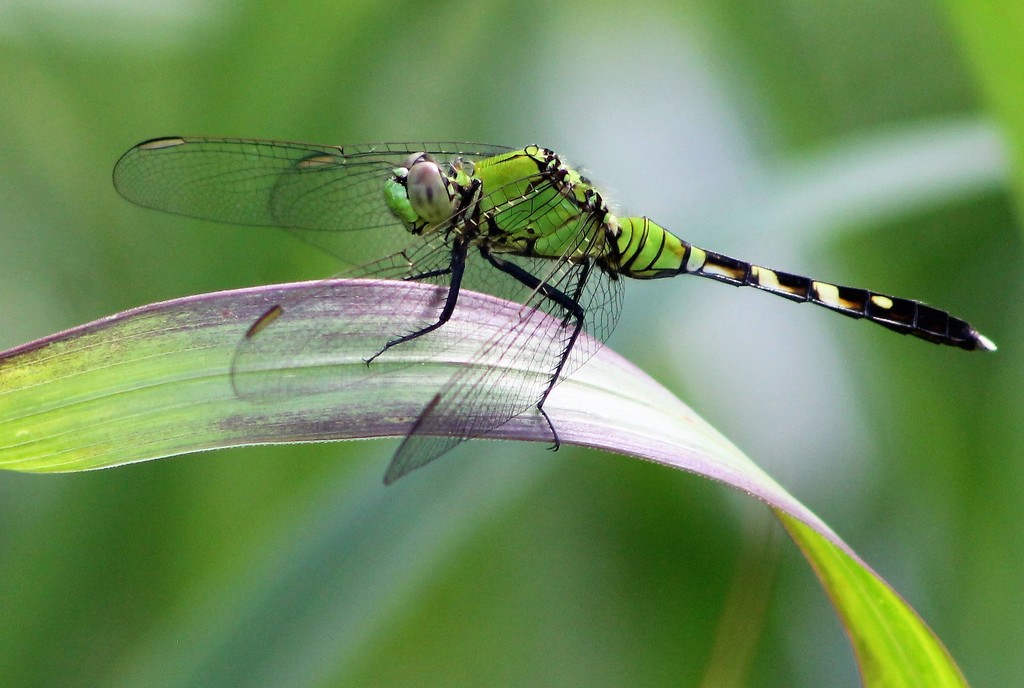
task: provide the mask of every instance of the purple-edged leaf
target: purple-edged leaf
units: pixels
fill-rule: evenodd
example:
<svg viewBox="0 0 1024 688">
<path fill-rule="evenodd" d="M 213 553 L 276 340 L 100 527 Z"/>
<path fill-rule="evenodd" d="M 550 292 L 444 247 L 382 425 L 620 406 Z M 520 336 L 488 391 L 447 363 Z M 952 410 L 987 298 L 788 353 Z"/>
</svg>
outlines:
<svg viewBox="0 0 1024 688">
<path fill-rule="evenodd" d="M 381 333 L 400 331 L 417 316 L 406 312 L 411 285 L 353 280 L 264 287 L 192 297 L 134 309 L 0 354 L 0 469 L 40 472 L 87 470 L 222 447 L 261 443 L 304 442 L 401 435 L 453 372 L 467 365 L 502 365 L 501 361 L 475 357 L 481 347 L 520 306 L 466 291 L 452 320 L 429 341 L 400 346 L 368 367 L 363 360 L 379 348 Z M 545 407 L 563 442 L 593 446 L 698 473 L 751 494 L 774 508 L 813 565 L 851 635 L 866 685 L 965 685 L 946 650 L 915 613 L 818 518 L 674 396 L 606 347 L 551 394 Z M 304 304 L 261 334 L 258 356 L 248 356 L 245 369 L 232 371 L 238 345 L 249 328 L 271 305 L 282 302 Z M 491 437 L 550 442 L 546 424 L 535 412 L 527 412 L 491 432 Z M 546 371 L 508 369 L 500 384 L 521 384 Z M 413 285 L 424 290 L 424 298 L 438 298 L 437 286 Z"/>
</svg>

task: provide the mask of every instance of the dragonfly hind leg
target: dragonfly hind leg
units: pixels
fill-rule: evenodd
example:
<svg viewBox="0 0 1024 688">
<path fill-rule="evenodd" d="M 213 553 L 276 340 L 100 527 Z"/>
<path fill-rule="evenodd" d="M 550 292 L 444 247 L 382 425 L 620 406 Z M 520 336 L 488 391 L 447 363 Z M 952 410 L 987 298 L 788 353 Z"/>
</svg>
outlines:
<svg viewBox="0 0 1024 688">
<path fill-rule="evenodd" d="M 517 264 L 500 259 L 485 248 L 481 247 L 481 254 L 491 265 L 512 277 L 528 288 L 555 303 L 567 312 L 562 321 L 562 328 L 568 327 L 569 321 L 575 322 L 559 356 L 558 362 L 553 371 L 544 390 L 536 404 L 536 408 L 547 424 L 553 439 L 550 449 L 556 452 L 560 446 L 560 440 L 557 431 L 543 407 L 545 402 L 558 380 L 574 345 L 583 327 L 586 312 L 577 299 L 543 281 Z M 580 289 L 585 282 L 590 267 L 588 262 L 583 268 L 584 272 L 579 279 Z"/>
<path fill-rule="evenodd" d="M 547 425 L 552 436 L 552 444 L 547 448 L 552 451 L 559 451 L 561 444 L 558 433 L 548 415 L 543 408 L 543 402 L 546 398 L 548 392 L 546 392 L 543 399 L 536 405 L 537 410 L 540 414 Z"/>
</svg>

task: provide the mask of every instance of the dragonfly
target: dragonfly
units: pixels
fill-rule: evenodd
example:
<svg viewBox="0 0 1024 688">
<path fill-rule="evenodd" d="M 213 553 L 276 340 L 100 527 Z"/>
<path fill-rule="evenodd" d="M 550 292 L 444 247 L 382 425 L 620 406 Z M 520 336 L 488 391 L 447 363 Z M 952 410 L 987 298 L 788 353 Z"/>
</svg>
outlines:
<svg viewBox="0 0 1024 688">
<path fill-rule="evenodd" d="M 969 350 L 995 350 L 995 344 L 963 320 L 918 301 L 840 285 L 753 264 L 695 246 L 646 217 L 617 217 L 594 183 L 552 150 L 535 145 L 520 148 L 468 143 L 386 143 L 340 146 L 257 140 L 171 136 L 144 141 L 127 151 L 114 166 L 113 183 L 123 198 L 146 208 L 224 223 L 282 228 L 354 265 L 344 276 L 437 285 L 444 298 L 426 299 L 411 288 L 402 307 L 415 313 L 411 330 L 380 333 L 380 347 L 365 359 L 371 366 L 406 345 L 427 340 L 453 316 L 463 289 L 483 292 L 522 304 L 479 348 L 479 360 L 497 360 L 501 365 L 467 366 L 456 371 L 416 417 L 387 468 L 385 484 L 427 464 L 466 440 L 480 438 L 533 407 L 546 423 L 556 449 L 560 438 L 543 405 L 557 383 L 580 367 L 608 339 L 621 311 L 624 278 L 647 280 L 693 274 L 738 287 L 750 287 L 797 302 L 809 303 L 937 344 Z M 259 344 L 278 323 L 301 314 L 308 301 L 274 303 L 251 325 L 236 349 L 231 375 L 240 382 L 269 349 Z M 510 382 L 509 370 L 542 370 Z"/>
</svg>

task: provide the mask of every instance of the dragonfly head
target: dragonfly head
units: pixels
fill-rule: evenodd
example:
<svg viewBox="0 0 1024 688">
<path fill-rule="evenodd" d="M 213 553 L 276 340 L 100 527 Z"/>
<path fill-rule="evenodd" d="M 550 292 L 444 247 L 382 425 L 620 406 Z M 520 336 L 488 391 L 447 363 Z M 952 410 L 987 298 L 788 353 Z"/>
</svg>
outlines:
<svg viewBox="0 0 1024 688">
<path fill-rule="evenodd" d="M 385 200 L 390 210 L 398 217 L 413 227 L 420 230 L 427 225 L 439 223 L 452 216 L 458 208 L 458 192 L 451 178 L 425 153 L 420 152 L 409 155 L 403 165 L 393 171 L 393 176 L 387 183 L 385 189 Z"/>
</svg>

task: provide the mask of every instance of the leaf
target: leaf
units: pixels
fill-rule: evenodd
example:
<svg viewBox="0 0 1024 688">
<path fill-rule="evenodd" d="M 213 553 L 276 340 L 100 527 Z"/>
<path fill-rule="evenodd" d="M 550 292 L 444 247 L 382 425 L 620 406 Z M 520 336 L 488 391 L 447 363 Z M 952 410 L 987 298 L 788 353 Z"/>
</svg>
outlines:
<svg viewBox="0 0 1024 688">
<path fill-rule="evenodd" d="M 48 337 L 0 354 L 0 469 L 39 472 L 87 470 L 223 447 L 263 443 L 304 442 L 401 435 L 454 371 L 465 365 L 495 365 L 495 361 L 473 359 L 478 349 L 521 306 L 480 294 L 464 291 L 453 319 L 434 334 L 440 338 L 429 346 L 405 346 L 390 362 L 368 366 L 363 361 L 383 331 L 394 331 L 411 317 L 396 292 L 409 299 L 411 285 L 383 281 L 341 280 L 272 286 L 203 295 L 142 307 Z M 772 508 L 813 565 L 848 630 L 867 685 L 965 685 L 953 661 L 926 624 L 830 528 L 673 395 L 609 349 L 603 347 L 588 364 L 556 388 L 544 406 L 563 441 L 626 454 L 703 475 L 757 497 Z M 302 316 L 275 324 L 267 349 L 266 368 L 247 371 L 256 388 L 268 392 L 257 399 L 236 396 L 230 370 L 236 346 L 252 323 L 274 303 L 315 299 L 315 306 L 301 309 Z M 525 413 L 488 435 L 496 438 L 550 442 L 547 424 L 535 413 Z M 538 371 L 509 369 L 502 382 L 509 385 Z M 430 299 L 434 285 L 412 285 Z"/>
<path fill-rule="evenodd" d="M 815 570 L 849 634 L 865 686 L 905 686 L 909 688 L 921 686 L 967 686 L 966 681 L 946 649 L 917 613 L 863 561 L 786 513 L 774 511 Z"/>
</svg>

